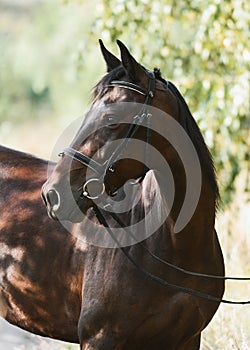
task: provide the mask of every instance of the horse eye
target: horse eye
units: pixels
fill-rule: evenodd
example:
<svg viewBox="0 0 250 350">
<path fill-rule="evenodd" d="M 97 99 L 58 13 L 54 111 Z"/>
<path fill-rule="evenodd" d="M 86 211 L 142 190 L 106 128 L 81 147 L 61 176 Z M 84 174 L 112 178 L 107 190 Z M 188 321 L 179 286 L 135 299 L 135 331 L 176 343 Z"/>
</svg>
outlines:
<svg viewBox="0 0 250 350">
<path fill-rule="evenodd" d="M 118 121 L 118 117 L 116 115 L 108 114 L 110 115 L 106 115 L 104 121 L 106 126 L 108 126 L 110 128 L 117 128 L 119 126 Z"/>
</svg>

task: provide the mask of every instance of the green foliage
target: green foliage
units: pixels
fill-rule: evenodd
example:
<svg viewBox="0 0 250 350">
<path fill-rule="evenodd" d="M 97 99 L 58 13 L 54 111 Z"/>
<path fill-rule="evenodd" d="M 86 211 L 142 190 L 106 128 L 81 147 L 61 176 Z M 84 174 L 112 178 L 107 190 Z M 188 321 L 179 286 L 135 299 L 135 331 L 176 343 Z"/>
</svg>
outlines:
<svg viewBox="0 0 250 350">
<path fill-rule="evenodd" d="M 96 39 L 95 45 L 90 45 L 87 30 L 90 24 L 91 17 L 87 16 L 83 22 L 82 18 L 88 9 L 88 5 L 73 4 L 63 5 L 59 0 L 38 2 L 24 1 L 21 5 L 16 1 L 5 7 L 0 3 L 0 59 L 0 134 L 6 123 L 12 127 L 29 119 L 48 119 L 47 124 L 53 119 L 60 118 L 70 120 L 83 112 L 88 103 L 91 86 L 96 82 L 96 76 L 100 76 L 102 66 L 95 64 L 98 58 L 95 54 L 98 49 Z"/>
<path fill-rule="evenodd" d="M 250 49 L 249 45 L 250 5 L 248 0 L 223 1 L 213 0 L 204 1 L 192 0 L 186 1 L 155 0 L 151 2 L 144 0 L 97 0 L 97 19 L 94 23 L 93 31 L 94 37 L 101 36 L 108 45 L 113 44 L 117 38 L 124 41 L 142 64 L 151 69 L 155 66 L 160 67 L 164 76 L 176 84 L 184 96 L 205 137 L 207 143 L 214 157 L 224 203 L 229 202 L 234 192 L 234 185 L 236 177 L 249 161 L 249 148 L 250 144 L 249 133 L 249 103 L 250 87 L 249 83 Z"/>
</svg>

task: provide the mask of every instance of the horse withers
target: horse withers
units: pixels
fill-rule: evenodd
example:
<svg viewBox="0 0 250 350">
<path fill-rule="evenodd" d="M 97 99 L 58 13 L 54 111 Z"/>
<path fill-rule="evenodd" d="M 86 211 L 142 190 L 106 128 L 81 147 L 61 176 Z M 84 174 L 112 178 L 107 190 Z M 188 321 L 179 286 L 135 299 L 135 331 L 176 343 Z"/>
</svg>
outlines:
<svg viewBox="0 0 250 350">
<path fill-rule="evenodd" d="M 99 239 L 91 241 L 92 237 L 82 228 L 81 237 L 93 243 L 89 248 L 84 261 L 85 269 L 81 291 L 82 298 L 78 327 L 81 350 L 91 349 L 144 350 L 150 349 L 189 350 L 199 349 L 201 332 L 211 320 L 217 309 L 224 290 L 224 281 L 186 273 L 173 267 L 180 267 L 197 273 L 224 276 L 224 262 L 214 225 L 217 202 L 219 194 L 212 160 L 199 129 L 179 91 L 172 83 L 162 78 L 159 70 L 148 71 L 137 62 L 122 43 L 118 41 L 121 53 L 121 61 L 109 52 L 100 41 L 101 49 L 107 65 L 107 73 L 96 86 L 93 95 L 93 102 L 77 134 L 69 147 L 61 152 L 61 159 L 43 187 L 43 195 L 50 217 L 56 220 L 69 220 L 73 222 L 84 222 L 86 213 L 92 210 L 97 219 L 96 231 L 91 234 Z M 125 186 L 137 188 L 140 197 L 134 206 L 135 197 L 130 198 L 125 190 Z M 129 206 L 117 213 L 117 204 L 127 198 Z M 152 203 L 158 208 L 150 218 Z M 118 228 L 123 228 L 126 238 L 122 237 Z M 168 267 L 163 261 L 169 262 Z"/>
</svg>

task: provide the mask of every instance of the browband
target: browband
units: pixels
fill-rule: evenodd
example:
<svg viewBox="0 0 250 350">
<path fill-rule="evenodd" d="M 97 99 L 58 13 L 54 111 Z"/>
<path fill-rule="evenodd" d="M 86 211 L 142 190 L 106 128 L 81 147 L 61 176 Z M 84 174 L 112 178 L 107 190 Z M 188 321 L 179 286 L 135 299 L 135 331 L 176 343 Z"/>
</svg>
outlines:
<svg viewBox="0 0 250 350">
<path fill-rule="evenodd" d="M 148 93 L 147 89 L 141 87 L 135 84 L 129 82 L 117 80 L 113 80 L 106 86 L 114 87 L 112 86 L 124 87 L 131 90 L 139 93 L 146 96 Z"/>
</svg>

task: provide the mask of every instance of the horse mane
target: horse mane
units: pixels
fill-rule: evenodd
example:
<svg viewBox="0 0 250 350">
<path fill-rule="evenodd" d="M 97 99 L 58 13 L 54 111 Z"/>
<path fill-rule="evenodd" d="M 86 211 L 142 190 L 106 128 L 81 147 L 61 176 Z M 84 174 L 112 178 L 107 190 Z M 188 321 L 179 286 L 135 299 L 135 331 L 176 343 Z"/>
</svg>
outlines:
<svg viewBox="0 0 250 350">
<path fill-rule="evenodd" d="M 213 160 L 210 152 L 205 142 L 201 132 L 184 99 L 180 92 L 172 82 L 168 82 L 168 86 L 170 91 L 176 96 L 178 102 L 179 112 L 179 121 L 182 126 L 192 141 L 195 148 L 199 157 L 200 162 L 203 170 L 207 176 L 213 190 L 215 198 L 215 203 L 217 207 L 220 198 L 219 191 L 215 169 Z"/>
<path fill-rule="evenodd" d="M 101 79 L 94 87 L 92 91 L 91 100 L 94 101 L 98 98 L 100 98 L 104 96 L 108 90 L 107 85 L 109 85 L 110 84 L 112 80 L 118 80 L 122 78 L 126 73 L 126 72 L 123 66 L 122 65 L 116 68 L 104 75 Z"/>
<path fill-rule="evenodd" d="M 217 208 L 220 197 L 218 185 L 216 175 L 215 169 L 212 157 L 210 152 L 205 142 L 201 132 L 194 118 L 191 113 L 187 104 L 183 97 L 175 85 L 171 82 L 167 81 L 163 78 L 159 69 L 155 67 L 154 71 L 155 77 L 166 85 L 167 88 L 173 93 L 177 100 L 179 111 L 179 122 L 186 132 L 192 141 L 195 148 L 198 154 L 201 165 L 203 170 L 207 176 L 213 190 L 215 198 L 215 203 Z"/>
<path fill-rule="evenodd" d="M 195 148 L 199 157 L 200 162 L 203 170 L 207 177 L 211 185 L 214 194 L 216 207 L 217 206 L 220 198 L 218 185 L 216 175 L 215 169 L 212 157 L 210 152 L 206 144 L 199 128 L 195 120 L 190 111 L 188 106 L 183 97 L 175 85 L 171 82 L 167 81 L 163 78 L 159 69 L 154 67 L 154 73 L 157 80 L 159 80 L 165 84 L 167 89 L 168 89 L 173 93 L 177 100 L 179 111 L 179 122 L 186 132 L 192 141 Z M 107 85 L 109 85 L 112 80 L 118 80 L 122 78 L 126 73 L 125 68 L 121 65 L 108 73 L 97 83 L 93 90 L 92 95 L 92 100 L 99 98 L 106 94 L 108 90 Z"/>
</svg>

